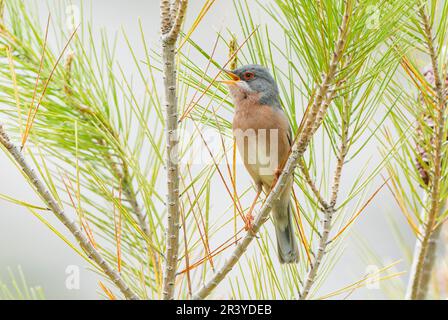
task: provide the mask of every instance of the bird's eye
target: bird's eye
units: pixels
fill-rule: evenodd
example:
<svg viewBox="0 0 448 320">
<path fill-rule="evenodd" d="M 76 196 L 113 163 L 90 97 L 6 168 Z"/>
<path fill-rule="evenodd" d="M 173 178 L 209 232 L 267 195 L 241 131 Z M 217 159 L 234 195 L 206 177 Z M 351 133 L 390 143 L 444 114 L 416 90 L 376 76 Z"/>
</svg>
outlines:
<svg viewBox="0 0 448 320">
<path fill-rule="evenodd" d="M 250 72 L 245 72 L 243 75 L 244 80 L 252 80 L 254 77 L 254 73 Z"/>
</svg>

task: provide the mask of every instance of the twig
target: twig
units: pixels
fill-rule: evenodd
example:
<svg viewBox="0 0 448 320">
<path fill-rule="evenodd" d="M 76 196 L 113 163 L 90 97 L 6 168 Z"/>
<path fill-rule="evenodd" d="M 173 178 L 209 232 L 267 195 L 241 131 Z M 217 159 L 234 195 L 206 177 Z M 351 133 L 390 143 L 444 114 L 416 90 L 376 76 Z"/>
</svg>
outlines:
<svg viewBox="0 0 448 320">
<path fill-rule="evenodd" d="M 323 217 L 321 221 L 322 227 L 322 233 L 320 237 L 317 253 L 314 262 L 307 274 L 302 292 L 299 295 L 299 299 L 306 299 L 316 278 L 319 268 L 327 249 L 333 216 L 336 211 L 335 209 L 337 197 L 339 190 L 340 180 L 343 166 L 348 146 L 348 123 L 344 117 L 342 123 L 341 145 L 339 150 L 337 162 L 332 185 L 332 192 L 328 206 L 324 207 L 323 213 Z M 347 38 L 349 21 L 351 12 L 351 5 L 348 0 L 345 7 L 343 19 L 338 38 L 338 44 L 334 56 L 330 65 L 330 72 L 333 72 L 333 77 L 336 72 L 338 63 L 340 62 Z M 327 98 L 322 102 L 322 106 L 317 115 L 312 133 L 315 133 L 322 122 L 331 102 L 335 97 L 335 89 L 328 94 Z M 338 87 L 344 82 L 340 81 L 337 85 Z M 347 116 L 347 111 L 343 113 L 343 117 Z M 346 107 L 348 102 L 344 101 L 344 107 Z M 328 81 L 327 87 L 331 84 Z"/>
<path fill-rule="evenodd" d="M 108 152 L 108 157 L 109 163 L 114 174 L 119 183 L 121 182 L 121 187 L 122 187 L 125 198 L 129 203 L 134 213 L 137 218 L 137 221 L 144 234 L 150 239 L 151 233 L 148 226 L 146 220 L 146 216 L 143 212 L 141 207 L 137 199 L 137 195 L 132 184 L 132 180 L 130 172 L 128 167 L 124 159 L 120 156 L 121 165 L 121 169 L 112 158 Z"/>
<path fill-rule="evenodd" d="M 417 271 L 419 259 L 422 249 L 422 240 L 421 236 L 425 231 L 425 224 L 421 223 L 419 226 L 416 243 L 415 244 L 407 290 L 406 291 L 406 299 L 422 299 L 426 296 L 421 294 L 424 292 L 427 292 L 431 274 L 432 266 L 435 261 L 435 255 L 440 235 L 441 229 L 442 229 L 440 225 L 436 226 L 436 227 L 432 234 L 428 243 L 428 251 L 424 263 L 423 271 L 421 276 L 420 287 L 418 291 L 418 297 L 412 298 L 413 285 L 415 280 L 415 275 Z M 426 220 L 425 214 L 426 212 L 425 208 L 423 208 L 421 213 L 421 217 L 422 221 Z M 446 209 L 446 202 L 439 211 L 442 212 Z M 426 204 L 426 200 L 422 202 Z"/>
<path fill-rule="evenodd" d="M 433 42 L 433 33 L 429 18 L 425 12 L 425 8 L 423 5 L 419 11 L 422 21 L 424 35 L 433 70 L 434 76 L 435 90 L 437 98 L 437 106 L 436 108 L 437 118 L 435 122 L 433 157 L 433 175 L 431 178 L 431 186 L 429 194 L 429 210 L 425 216 L 421 232 L 422 235 L 420 244 L 418 238 L 415 250 L 408 289 L 406 296 L 407 299 L 425 299 L 428 289 L 429 275 L 435 262 L 435 257 L 434 253 L 437 241 L 432 238 L 438 234 L 434 230 L 440 210 L 440 182 L 442 175 L 443 144 L 445 135 L 445 119 L 444 115 L 446 107 L 446 99 L 444 85 L 440 78 L 440 72 L 438 64 L 438 55 Z"/>
<path fill-rule="evenodd" d="M 47 206 L 55 215 L 67 228 L 76 239 L 87 254 L 89 259 L 96 263 L 119 289 L 127 299 L 138 300 L 139 298 L 128 286 L 121 277 L 107 262 L 82 232 L 80 228 L 66 215 L 65 211 L 61 208 L 48 189 L 27 162 L 17 147 L 11 142 L 2 125 L 0 123 L 0 143 L 4 146 L 6 150 L 15 160 L 34 187 L 38 195 L 40 196 Z"/>
<path fill-rule="evenodd" d="M 311 178 L 309 171 L 303 158 L 301 158 L 298 163 L 298 166 L 301 171 L 304 178 L 306 182 L 309 186 L 311 190 L 314 194 L 322 207 L 323 208 L 327 208 L 330 206 L 329 205 L 323 197 L 314 182 Z"/>
<path fill-rule="evenodd" d="M 341 144 L 339 150 L 336 167 L 333 180 L 332 187 L 332 192 L 330 200 L 330 206 L 335 207 L 338 195 L 340 185 L 340 181 L 345 160 L 348 151 L 349 145 L 349 117 L 350 117 L 348 108 L 349 102 L 346 95 L 344 98 L 344 109 L 342 122 L 342 126 Z"/>
<path fill-rule="evenodd" d="M 180 219 L 179 202 L 179 190 L 178 141 L 178 111 L 176 91 L 176 65 L 175 60 L 176 48 L 176 44 L 184 18 L 188 2 L 187 0 L 174 0 L 177 2 L 172 6 L 171 1 L 165 0 L 160 0 L 161 16 L 161 32 L 162 52 L 165 98 L 166 117 L 165 121 L 166 127 L 166 149 L 167 157 L 166 161 L 167 175 L 167 185 L 168 189 L 167 198 L 167 212 L 166 250 L 163 285 L 163 298 L 166 300 L 174 298 L 174 293 L 176 273 L 178 257 Z"/>
<path fill-rule="evenodd" d="M 349 136 L 348 133 L 349 125 L 348 120 L 344 117 L 348 117 L 349 110 L 347 110 L 348 103 L 345 96 L 344 103 L 344 109 L 342 123 L 341 143 L 338 154 L 336 167 L 333 178 L 332 187 L 332 192 L 330 198 L 329 205 L 323 209 L 323 218 L 321 222 L 323 230 L 319 242 L 317 254 L 313 263 L 312 263 L 307 275 L 303 289 L 298 298 L 302 300 L 307 298 L 314 282 L 320 265 L 326 252 L 328 246 L 331 241 L 329 241 L 329 235 L 331 230 L 332 220 L 336 210 L 335 208 L 340 187 L 340 181 L 345 160 L 348 149 Z M 325 102 L 323 108 L 328 108 L 328 104 Z"/>
<path fill-rule="evenodd" d="M 143 212 L 141 207 L 137 200 L 137 196 L 132 183 L 132 177 L 125 159 L 121 154 L 122 145 L 119 145 L 120 150 L 115 157 L 119 158 L 120 164 L 116 162 L 109 150 L 105 150 L 105 157 L 115 178 L 120 185 L 126 200 L 130 205 L 140 227 L 145 235 L 150 238 L 151 234 L 148 226 L 146 222 L 146 216 Z M 73 91 L 71 87 L 72 72 L 73 64 L 75 57 L 74 52 L 67 55 L 65 66 L 65 70 L 63 90 L 66 96 L 68 103 L 71 105 L 83 115 L 89 115 L 88 121 L 99 122 L 94 124 L 103 128 L 117 141 L 120 141 L 118 132 L 105 120 L 91 108 L 83 106 L 76 102 L 73 96 Z M 106 139 L 100 137 L 98 139 L 100 145 L 107 147 Z"/>
<path fill-rule="evenodd" d="M 350 0 L 345 1 L 345 6 L 342 23 L 339 30 L 338 40 L 337 41 L 335 51 L 332 57 L 328 71 L 324 76 L 311 108 L 311 112 L 307 116 L 304 129 L 301 135 L 306 142 L 302 148 L 305 148 L 313 135 L 321 124 L 323 120 L 323 116 L 319 116 L 322 105 L 327 106 L 329 105 L 329 100 L 333 98 L 334 98 L 333 92 L 330 93 L 330 99 L 327 96 L 330 90 L 330 86 L 334 80 L 337 70 L 338 64 L 342 57 L 347 40 L 348 28 L 352 5 Z"/>
</svg>

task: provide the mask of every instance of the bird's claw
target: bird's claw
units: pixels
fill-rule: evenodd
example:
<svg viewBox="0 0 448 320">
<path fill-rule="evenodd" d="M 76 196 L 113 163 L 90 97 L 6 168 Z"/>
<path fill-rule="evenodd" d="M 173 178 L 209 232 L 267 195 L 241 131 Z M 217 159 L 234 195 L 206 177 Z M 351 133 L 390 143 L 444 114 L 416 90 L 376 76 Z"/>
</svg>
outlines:
<svg viewBox="0 0 448 320">
<path fill-rule="evenodd" d="M 278 181 L 282 172 L 282 170 L 278 168 L 276 170 L 275 168 L 274 177 L 273 185 L 277 184 Z"/>
<path fill-rule="evenodd" d="M 251 213 L 250 213 L 246 215 L 245 220 L 245 231 L 251 231 L 253 227 L 254 217 Z"/>
</svg>

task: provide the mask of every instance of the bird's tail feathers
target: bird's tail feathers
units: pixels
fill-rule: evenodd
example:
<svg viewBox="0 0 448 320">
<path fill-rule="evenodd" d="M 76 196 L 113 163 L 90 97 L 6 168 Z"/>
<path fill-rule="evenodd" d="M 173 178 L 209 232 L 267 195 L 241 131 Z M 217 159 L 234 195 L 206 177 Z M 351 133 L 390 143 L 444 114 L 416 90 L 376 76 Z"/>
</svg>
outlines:
<svg viewBox="0 0 448 320">
<path fill-rule="evenodd" d="M 280 263 L 285 264 L 294 263 L 298 263 L 299 259 L 299 255 L 298 248 L 294 232 L 292 221 L 292 215 L 290 203 L 287 207 L 287 223 L 284 224 L 280 223 L 274 223 L 276 233 L 278 257 L 279 257 Z"/>
</svg>

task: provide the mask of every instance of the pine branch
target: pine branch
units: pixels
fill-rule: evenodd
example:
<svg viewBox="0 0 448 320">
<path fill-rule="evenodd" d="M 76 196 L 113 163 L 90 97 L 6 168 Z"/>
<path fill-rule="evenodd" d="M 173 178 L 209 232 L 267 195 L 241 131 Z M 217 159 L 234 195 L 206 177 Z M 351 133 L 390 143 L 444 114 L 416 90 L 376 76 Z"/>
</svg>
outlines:
<svg viewBox="0 0 448 320">
<path fill-rule="evenodd" d="M 330 206 L 329 205 L 323 197 L 320 192 L 313 180 L 311 178 L 309 171 L 303 158 L 301 158 L 298 163 L 298 166 L 302 173 L 303 177 L 316 197 L 319 203 L 322 207 L 323 208 L 327 208 Z"/>
<path fill-rule="evenodd" d="M 431 179 L 431 187 L 428 195 L 429 209 L 425 216 L 424 225 L 421 229 L 422 231 L 421 243 L 417 240 L 414 259 L 410 277 L 410 281 L 406 295 L 407 299 L 424 299 L 427 295 L 429 279 L 429 275 L 435 262 L 435 257 L 434 252 L 437 241 L 433 237 L 439 233 L 434 230 L 440 211 L 440 194 L 442 171 L 443 145 L 445 138 L 445 117 L 446 101 L 445 86 L 440 77 L 440 70 L 438 64 L 438 55 L 435 47 L 432 27 L 428 16 L 425 11 L 425 5 L 419 9 L 424 37 L 431 60 L 434 76 L 435 90 L 437 98 L 436 114 L 437 114 L 433 136 L 434 145 L 433 152 L 433 173 Z"/>
<path fill-rule="evenodd" d="M 180 219 L 179 196 L 179 168 L 178 164 L 179 156 L 177 148 L 178 146 L 178 107 L 177 103 L 176 70 L 175 56 L 176 52 L 176 44 L 184 17 L 188 2 L 187 0 L 176 0 L 176 5 L 172 6 L 178 10 L 171 12 L 171 6 L 170 1 L 165 0 L 161 0 L 160 4 L 161 10 L 162 55 L 163 65 L 164 85 L 166 116 L 166 154 L 167 184 L 168 190 L 166 203 L 168 212 L 167 217 L 166 246 L 163 286 L 163 298 L 166 300 L 174 298 L 175 281 L 178 257 Z"/>
<path fill-rule="evenodd" d="M 336 75 L 338 64 L 341 59 L 347 42 L 349 22 L 352 8 L 352 2 L 349 0 L 345 0 L 345 7 L 342 22 L 340 27 L 335 50 L 332 57 L 328 70 L 324 76 L 311 109 L 311 113 L 307 115 L 305 128 L 301 134 L 304 143 L 299 151 L 303 152 L 306 147 L 314 134 L 320 126 L 324 117 L 321 111 L 326 112 L 329 103 L 334 97 L 333 92 L 330 93 L 330 98 L 326 97 L 328 93 Z M 321 108 L 323 104 L 325 108 Z"/>
<path fill-rule="evenodd" d="M 114 284 L 117 286 L 127 299 L 138 300 L 139 298 L 128 286 L 121 277 L 119 273 L 111 267 L 83 233 L 81 229 L 68 217 L 63 209 L 59 205 L 52 195 L 50 191 L 40 179 L 35 172 L 27 162 L 20 151 L 10 140 L 2 125 L 0 123 L 0 143 L 4 146 L 6 150 L 15 160 L 34 187 L 36 192 L 40 196 L 47 206 L 53 213 L 67 228 L 73 236 L 74 236 L 88 256 L 97 266 L 101 268 Z"/>
<path fill-rule="evenodd" d="M 146 221 L 146 217 L 137 199 L 137 195 L 134 189 L 132 178 L 129 168 L 126 161 L 122 155 L 123 153 L 122 146 L 119 144 L 119 150 L 116 155 L 113 155 L 107 148 L 104 152 L 104 156 L 110 167 L 112 173 L 117 181 L 117 183 L 121 185 L 125 198 L 129 203 L 140 227 L 145 235 L 149 238 L 150 234 L 149 228 Z M 103 127 L 116 141 L 120 141 L 118 131 L 109 123 L 89 107 L 81 105 L 75 101 L 71 87 L 72 73 L 73 64 L 75 57 L 74 53 L 70 53 L 66 59 L 65 66 L 64 85 L 63 90 L 66 96 L 67 102 L 82 115 L 89 119 L 95 126 Z M 107 147 L 107 143 L 104 138 L 100 138 L 98 142 L 101 145 Z M 115 161 L 114 156 L 115 156 L 119 159 L 119 164 Z"/>
<path fill-rule="evenodd" d="M 302 300 L 307 298 L 318 273 L 319 268 L 326 253 L 327 248 L 330 243 L 329 236 L 331 229 L 333 217 L 336 212 L 336 207 L 337 199 L 340 187 L 340 182 L 343 168 L 348 149 L 349 135 L 349 121 L 346 119 L 349 117 L 349 113 L 347 97 L 345 95 L 344 100 L 344 111 L 342 115 L 342 126 L 341 143 L 338 154 L 336 168 L 333 177 L 331 197 L 327 206 L 323 208 L 323 218 L 321 222 L 322 228 L 322 233 L 320 238 L 316 257 L 307 275 L 303 290 L 299 297 Z M 324 103 L 323 109 L 328 108 L 328 104 Z"/>
<path fill-rule="evenodd" d="M 421 278 L 419 292 L 420 296 L 415 298 L 416 299 L 422 299 L 426 296 L 420 293 L 428 292 L 428 289 L 432 272 L 431 272 L 436 260 L 436 252 L 440 239 L 440 235 L 442 228 L 440 224 L 433 231 L 430 238 L 428 242 L 428 247 L 426 256 L 424 262 Z M 419 266 L 419 257 L 422 251 L 422 239 L 421 235 L 423 235 L 425 231 L 425 223 L 420 223 L 416 242 L 415 244 L 410 273 L 407 290 L 406 291 L 406 299 L 415 299 L 412 296 L 413 286 L 415 279 L 415 275 Z M 421 216 L 422 221 L 426 221 L 426 211 L 423 207 L 422 211 Z M 440 213 L 444 212 L 446 208 L 446 203 L 440 208 Z M 423 203 L 427 203 L 424 200 Z"/>
<path fill-rule="evenodd" d="M 324 207 L 322 222 L 322 233 L 320 238 L 316 257 L 307 274 L 304 284 L 303 290 L 299 296 L 300 299 L 306 299 L 316 278 L 319 268 L 326 253 L 326 250 L 329 243 L 329 237 L 333 216 L 336 212 L 335 207 L 338 194 L 342 169 L 347 151 L 348 139 L 348 124 L 343 118 L 342 129 L 341 144 L 339 152 L 337 164 L 332 185 L 332 191 L 331 198 L 329 202 L 329 206 Z M 349 22 L 352 8 L 350 3 L 347 0 L 338 40 L 338 44 L 330 66 L 329 74 L 333 76 L 330 79 L 334 78 L 339 62 L 341 61 L 347 39 Z M 316 120 L 311 132 L 315 133 L 322 122 L 329 106 L 335 95 L 336 89 L 329 93 L 327 100 L 322 101 L 322 107 L 316 115 Z M 330 85 L 330 81 L 324 84 L 328 88 Z M 320 95 L 327 96 L 327 90 Z M 347 103 L 346 101 L 343 106 L 346 107 Z"/>
</svg>

